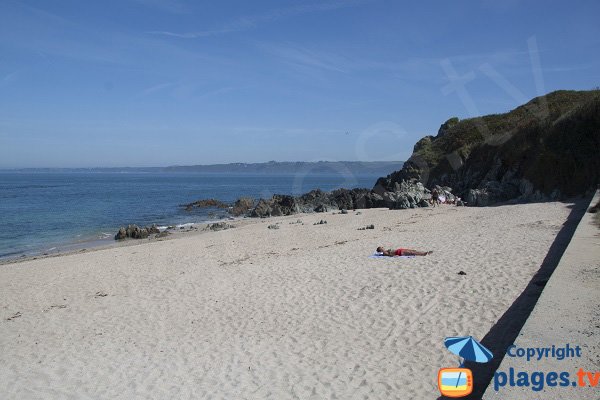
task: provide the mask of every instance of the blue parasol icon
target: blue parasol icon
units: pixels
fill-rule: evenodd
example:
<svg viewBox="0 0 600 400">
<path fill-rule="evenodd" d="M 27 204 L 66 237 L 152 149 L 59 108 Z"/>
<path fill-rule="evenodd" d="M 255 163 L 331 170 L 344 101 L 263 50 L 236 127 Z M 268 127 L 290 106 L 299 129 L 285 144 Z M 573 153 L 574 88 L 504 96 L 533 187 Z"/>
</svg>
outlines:
<svg viewBox="0 0 600 400">
<path fill-rule="evenodd" d="M 461 357 L 466 361 L 474 361 L 480 363 L 485 363 L 489 361 L 493 358 L 493 354 L 475 339 L 471 336 L 467 336 L 465 337 L 448 337 L 444 339 L 444 343 L 448 350 Z"/>
</svg>

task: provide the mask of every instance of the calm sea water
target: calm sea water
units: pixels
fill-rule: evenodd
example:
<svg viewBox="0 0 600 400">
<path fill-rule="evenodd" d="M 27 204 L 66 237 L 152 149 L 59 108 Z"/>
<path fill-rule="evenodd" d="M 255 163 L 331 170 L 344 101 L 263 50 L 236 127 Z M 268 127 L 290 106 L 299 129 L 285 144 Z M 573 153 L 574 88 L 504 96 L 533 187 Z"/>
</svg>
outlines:
<svg viewBox="0 0 600 400">
<path fill-rule="evenodd" d="M 218 218 L 214 210 L 203 210 L 185 211 L 180 205 L 204 198 L 214 198 L 231 203 L 240 196 L 269 197 L 273 194 L 299 194 L 318 188 L 327 191 L 339 188 L 372 187 L 378 176 L 322 174 L 272 175 L 177 173 L 36 173 L 0 172 L 0 259 L 62 251 L 79 244 L 85 244 L 100 240 L 110 241 L 119 227 L 128 224 L 149 225 L 155 223 L 161 226 L 196 223 Z"/>
</svg>

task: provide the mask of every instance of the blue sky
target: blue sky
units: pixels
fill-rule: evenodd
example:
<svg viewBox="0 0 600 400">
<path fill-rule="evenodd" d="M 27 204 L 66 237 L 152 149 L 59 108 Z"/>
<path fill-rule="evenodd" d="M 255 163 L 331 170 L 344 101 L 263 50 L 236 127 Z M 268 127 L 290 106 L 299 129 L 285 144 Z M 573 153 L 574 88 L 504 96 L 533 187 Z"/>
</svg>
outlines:
<svg viewBox="0 0 600 400">
<path fill-rule="evenodd" d="M 559 89 L 590 89 L 600 85 L 600 4 L 596 1 L 470 1 L 408 2 L 377 0 L 237 1 L 133 0 L 106 1 L 0 1 L 0 168 L 43 167 L 145 166 L 296 160 L 403 160 L 409 157 L 415 142 L 425 134 L 435 134 L 440 124 L 452 116 L 465 117 L 508 111 L 535 96 Z"/>
</svg>

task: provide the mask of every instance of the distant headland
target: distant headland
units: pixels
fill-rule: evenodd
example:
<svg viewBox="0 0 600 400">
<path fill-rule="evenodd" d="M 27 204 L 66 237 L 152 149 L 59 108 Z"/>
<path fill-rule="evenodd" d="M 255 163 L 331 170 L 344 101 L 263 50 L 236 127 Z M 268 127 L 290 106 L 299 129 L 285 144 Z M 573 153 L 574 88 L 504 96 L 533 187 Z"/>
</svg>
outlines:
<svg viewBox="0 0 600 400">
<path fill-rule="evenodd" d="M 34 168 L 0 169 L 0 172 L 49 173 L 146 173 L 169 172 L 226 173 L 271 174 L 293 174 L 297 173 L 351 175 L 386 175 L 395 170 L 402 168 L 404 161 L 319 161 L 313 162 L 295 161 L 282 162 L 271 161 L 262 163 L 238 163 L 195 165 L 179 165 L 163 167 L 105 167 L 83 168 Z"/>
</svg>

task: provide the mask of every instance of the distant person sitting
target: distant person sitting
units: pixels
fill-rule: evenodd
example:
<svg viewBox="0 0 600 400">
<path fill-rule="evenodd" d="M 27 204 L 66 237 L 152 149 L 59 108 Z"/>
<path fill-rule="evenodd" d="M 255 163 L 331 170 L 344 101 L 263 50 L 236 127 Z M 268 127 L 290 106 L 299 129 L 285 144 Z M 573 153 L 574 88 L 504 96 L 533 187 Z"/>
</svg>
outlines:
<svg viewBox="0 0 600 400">
<path fill-rule="evenodd" d="M 385 249 L 380 245 L 376 250 L 376 252 L 384 256 L 394 257 L 395 256 L 425 256 L 432 253 L 432 251 L 420 251 L 412 249 L 400 248 L 395 250 L 391 249 Z"/>
</svg>

